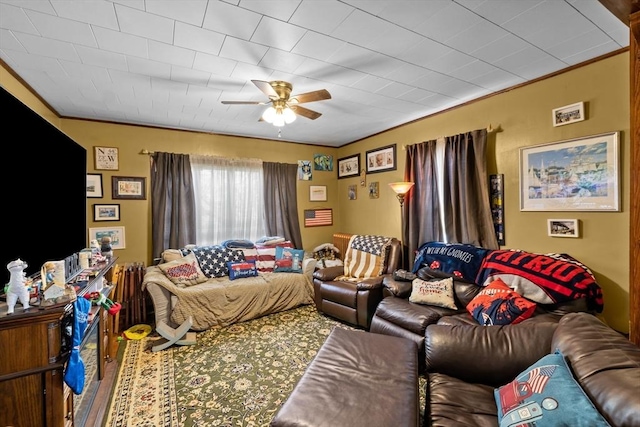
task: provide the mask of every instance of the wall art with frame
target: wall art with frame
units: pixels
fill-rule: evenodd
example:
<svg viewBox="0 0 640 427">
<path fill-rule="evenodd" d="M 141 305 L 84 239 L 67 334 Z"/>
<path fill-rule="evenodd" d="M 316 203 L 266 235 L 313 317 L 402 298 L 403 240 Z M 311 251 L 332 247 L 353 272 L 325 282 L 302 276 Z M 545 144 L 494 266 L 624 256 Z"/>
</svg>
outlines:
<svg viewBox="0 0 640 427">
<path fill-rule="evenodd" d="M 584 102 L 579 102 L 574 104 L 573 104 L 554 109 L 552 110 L 552 114 L 553 126 L 560 126 L 569 124 L 585 120 L 585 115 Z"/>
<path fill-rule="evenodd" d="M 327 187 L 325 186 L 312 186 L 314 185 L 310 186 L 310 196 L 309 200 L 312 201 L 327 201 Z"/>
<path fill-rule="evenodd" d="M 499 245 L 505 245 L 504 220 L 504 174 L 490 174 L 490 205 L 496 237 Z"/>
<path fill-rule="evenodd" d="M 354 155 L 338 159 L 337 170 L 338 175 L 338 179 L 346 178 L 355 176 L 359 176 L 360 172 L 360 153 Z"/>
<path fill-rule="evenodd" d="M 619 196 L 619 131 L 601 134 L 527 147 L 520 149 L 520 211 L 620 211 Z"/>
<path fill-rule="evenodd" d="M 396 151 L 396 143 L 388 146 L 383 147 L 373 150 L 366 151 L 366 174 L 397 170 Z"/>
<path fill-rule="evenodd" d="M 103 193 L 102 174 L 87 174 L 87 179 L 86 183 L 87 193 L 86 198 L 103 198 Z"/>
<path fill-rule="evenodd" d="M 94 146 L 94 154 L 95 170 L 119 170 L 119 163 L 118 148 L 114 147 Z"/>
<path fill-rule="evenodd" d="M 146 200 L 146 177 L 135 177 L 113 176 L 112 179 L 112 199 L 131 199 Z"/>
<path fill-rule="evenodd" d="M 103 221 L 120 221 L 120 204 L 93 204 L 94 218 L 94 222 Z"/>
<path fill-rule="evenodd" d="M 579 221 L 576 219 L 548 219 L 547 223 L 548 235 L 552 237 L 566 237 L 579 238 Z"/>
<path fill-rule="evenodd" d="M 110 237 L 112 249 L 125 249 L 125 227 L 97 227 L 95 228 L 89 228 L 89 241 L 94 240 L 100 242 L 103 237 Z"/>
</svg>

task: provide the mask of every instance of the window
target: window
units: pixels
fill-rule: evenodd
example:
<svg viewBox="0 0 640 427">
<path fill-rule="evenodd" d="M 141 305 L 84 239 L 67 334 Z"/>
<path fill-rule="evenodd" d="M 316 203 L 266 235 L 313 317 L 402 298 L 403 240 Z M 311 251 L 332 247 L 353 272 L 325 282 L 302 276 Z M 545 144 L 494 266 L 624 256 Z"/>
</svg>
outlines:
<svg viewBox="0 0 640 427">
<path fill-rule="evenodd" d="M 192 155 L 190 158 L 192 170 L 196 208 L 196 244 L 201 245 L 217 244 L 229 239 L 243 239 L 255 241 L 265 235 L 265 222 L 263 188 L 263 175 L 262 160 L 256 159 L 233 159 L 205 156 Z"/>
</svg>

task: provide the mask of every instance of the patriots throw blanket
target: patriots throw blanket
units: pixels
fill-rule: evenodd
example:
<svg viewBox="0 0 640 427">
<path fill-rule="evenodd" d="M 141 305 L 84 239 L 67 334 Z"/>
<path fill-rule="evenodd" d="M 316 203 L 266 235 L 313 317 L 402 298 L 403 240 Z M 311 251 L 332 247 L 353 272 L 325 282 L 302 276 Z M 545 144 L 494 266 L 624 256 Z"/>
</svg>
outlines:
<svg viewBox="0 0 640 427">
<path fill-rule="evenodd" d="M 580 262 L 566 254 L 548 254 L 544 255 L 515 250 L 493 250 L 484 258 L 476 280 L 477 285 L 486 286 L 499 278 L 518 293 L 526 298 L 542 304 L 551 304 L 565 302 L 585 297 L 588 309 L 600 313 L 603 309 L 603 298 L 602 291 L 590 270 Z"/>
<path fill-rule="evenodd" d="M 350 239 L 348 247 L 345 251 L 344 266 L 344 275 L 336 278 L 335 280 L 340 280 L 355 281 L 366 278 L 375 277 L 382 275 L 386 267 L 386 263 L 387 253 L 391 242 L 391 238 L 373 235 L 353 235 Z"/>
</svg>

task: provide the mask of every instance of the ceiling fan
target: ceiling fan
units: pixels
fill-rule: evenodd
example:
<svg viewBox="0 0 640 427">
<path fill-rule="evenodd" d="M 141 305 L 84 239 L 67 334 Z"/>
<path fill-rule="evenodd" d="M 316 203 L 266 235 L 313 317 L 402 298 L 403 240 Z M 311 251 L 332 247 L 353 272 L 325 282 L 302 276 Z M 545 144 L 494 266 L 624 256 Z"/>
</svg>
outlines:
<svg viewBox="0 0 640 427">
<path fill-rule="evenodd" d="M 224 104 L 266 105 L 271 104 L 263 114 L 259 121 L 266 121 L 277 126 L 282 126 L 286 123 L 291 123 L 299 115 L 314 120 L 321 116 L 321 113 L 309 109 L 301 106 L 299 104 L 331 99 L 330 93 L 324 89 L 291 96 L 292 84 L 288 82 L 279 80 L 271 81 L 251 80 L 263 93 L 269 97 L 269 101 L 220 101 Z"/>
</svg>

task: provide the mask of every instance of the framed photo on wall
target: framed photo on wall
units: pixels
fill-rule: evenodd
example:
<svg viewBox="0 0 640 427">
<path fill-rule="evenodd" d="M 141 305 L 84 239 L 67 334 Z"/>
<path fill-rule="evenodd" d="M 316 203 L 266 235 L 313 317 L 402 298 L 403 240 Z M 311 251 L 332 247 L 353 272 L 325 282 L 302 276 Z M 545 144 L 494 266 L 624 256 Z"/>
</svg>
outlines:
<svg viewBox="0 0 640 427">
<path fill-rule="evenodd" d="M 358 154 L 338 159 L 337 169 L 338 171 L 338 179 L 346 178 L 360 175 L 360 152 Z"/>
<path fill-rule="evenodd" d="M 619 164 L 618 131 L 522 148 L 520 150 L 520 211 L 619 211 Z"/>
<path fill-rule="evenodd" d="M 396 157 L 396 144 L 395 144 L 373 150 L 366 151 L 366 174 L 373 173 L 384 172 L 398 169 L 397 168 Z"/>
<path fill-rule="evenodd" d="M 135 199 L 142 200 L 146 199 L 146 177 L 134 177 L 112 176 L 112 199 Z"/>
<path fill-rule="evenodd" d="M 579 238 L 579 223 L 577 219 L 548 219 L 548 235 L 552 237 L 566 237 Z"/>
<path fill-rule="evenodd" d="M 87 180 L 86 185 L 87 189 L 87 193 L 86 198 L 102 198 L 103 196 L 102 174 L 87 174 Z"/>
<path fill-rule="evenodd" d="M 94 212 L 94 222 L 103 221 L 120 221 L 120 204 L 93 204 Z"/>
<path fill-rule="evenodd" d="M 96 228 L 89 228 L 89 241 L 94 240 L 100 242 L 102 238 L 107 236 L 111 238 L 111 243 L 112 249 L 125 249 L 125 227 L 98 227 Z"/>
<path fill-rule="evenodd" d="M 113 147 L 96 146 L 94 148 L 94 152 L 95 170 L 118 170 L 119 168 L 118 148 Z"/>
<path fill-rule="evenodd" d="M 327 187 L 325 186 L 310 186 L 310 201 L 327 201 Z"/>
</svg>

